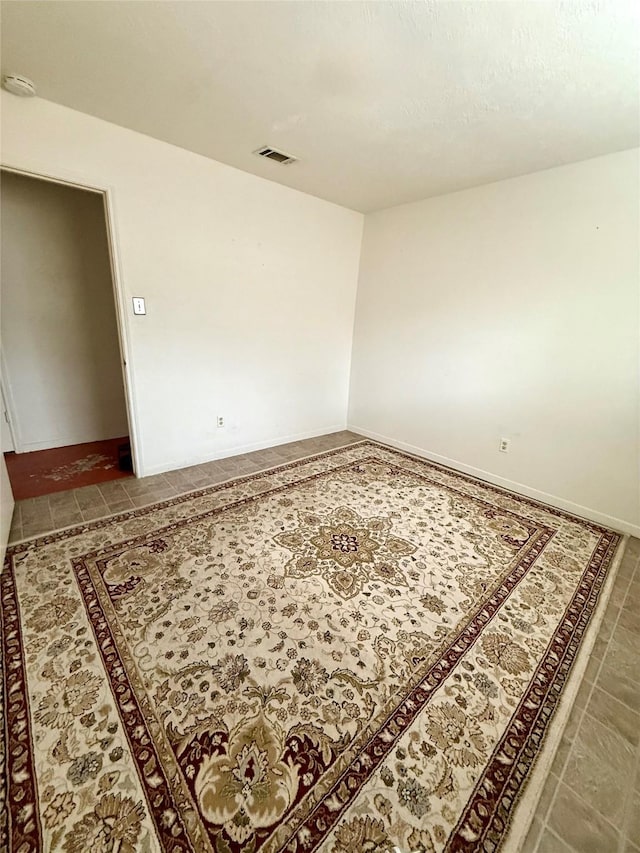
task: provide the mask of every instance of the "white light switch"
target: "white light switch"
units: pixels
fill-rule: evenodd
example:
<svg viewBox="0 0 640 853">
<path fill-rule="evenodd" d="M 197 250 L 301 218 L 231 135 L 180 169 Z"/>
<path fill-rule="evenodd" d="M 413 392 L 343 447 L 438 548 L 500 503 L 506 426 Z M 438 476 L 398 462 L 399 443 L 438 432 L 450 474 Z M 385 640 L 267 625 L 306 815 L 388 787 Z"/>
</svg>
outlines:
<svg viewBox="0 0 640 853">
<path fill-rule="evenodd" d="M 145 302 L 144 298 L 138 297 L 133 297 L 133 309 L 135 315 L 145 315 L 146 313 Z"/>
</svg>

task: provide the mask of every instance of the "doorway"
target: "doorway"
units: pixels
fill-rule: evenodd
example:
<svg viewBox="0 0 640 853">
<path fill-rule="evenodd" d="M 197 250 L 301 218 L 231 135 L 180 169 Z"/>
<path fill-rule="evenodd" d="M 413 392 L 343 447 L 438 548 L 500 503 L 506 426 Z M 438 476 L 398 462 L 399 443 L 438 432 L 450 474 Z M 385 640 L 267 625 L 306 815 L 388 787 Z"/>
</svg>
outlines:
<svg viewBox="0 0 640 853">
<path fill-rule="evenodd" d="M 1 292 L 2 364 L 1 376 L 3 412 L 8 428 L 3 431 L 3 452 L 10 441 L 14 449 L 4 453 L 15 498 L 24 499 L 134 475 L 124 351 L 117 306 L 113 260 L 105 193 L 2 169 L 2 275 Z"/>
</svg>

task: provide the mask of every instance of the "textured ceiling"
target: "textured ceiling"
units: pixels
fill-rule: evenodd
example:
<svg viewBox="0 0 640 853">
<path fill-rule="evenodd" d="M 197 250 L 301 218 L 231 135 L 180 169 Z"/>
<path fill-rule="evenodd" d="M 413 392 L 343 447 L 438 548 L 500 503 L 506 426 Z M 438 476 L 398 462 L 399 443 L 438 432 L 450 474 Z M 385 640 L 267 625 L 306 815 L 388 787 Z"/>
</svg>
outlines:
<svg viewBox="0 0 640 853">
<path fill-rule="evenodd" d="M 638 145 L 639 25 L 636 2 L 570 3 L 473 0 L 469 2 L 70 2 L 22 0 L 2 3 L 2 72 L 19 72 L 34 79 L 40 96 L 357 210 L 368 211 L 526 173 Z M 301 162 L 285 167 L 258 158 L 250 152 L 265 143 L 295 154 Z"/>
</svg>

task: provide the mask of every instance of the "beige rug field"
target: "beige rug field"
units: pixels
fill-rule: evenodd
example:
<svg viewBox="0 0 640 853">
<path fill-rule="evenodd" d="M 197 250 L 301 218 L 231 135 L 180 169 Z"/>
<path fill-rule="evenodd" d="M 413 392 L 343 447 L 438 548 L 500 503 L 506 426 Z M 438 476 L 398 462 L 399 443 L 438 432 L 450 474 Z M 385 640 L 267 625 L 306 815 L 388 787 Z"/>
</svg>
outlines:
<svg viewBox="0 0 640 853">
<path fill-rule="evenodd" d="M 526 827 L 519 805 L 596 608 L 621 538 L 617 533 L 368 441 L 159 504 L 19 544 L 10 549 L 1 579 L 4 740 L 0 849 L 73 853 L 183 853 L 348 853 L 382 851 L 497 851 L 517 821 Z"/>
</svg>

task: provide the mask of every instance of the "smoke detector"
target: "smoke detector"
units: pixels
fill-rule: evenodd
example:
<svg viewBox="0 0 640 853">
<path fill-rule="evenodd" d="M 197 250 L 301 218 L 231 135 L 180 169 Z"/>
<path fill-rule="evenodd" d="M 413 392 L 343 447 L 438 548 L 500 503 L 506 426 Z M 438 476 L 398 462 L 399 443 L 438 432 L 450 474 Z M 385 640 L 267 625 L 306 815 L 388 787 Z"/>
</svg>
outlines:
<svg viewBox="0 0 640 853">
<path fill-rule="evenodd" d="M 264 146 L 253 152 L 259 156 L 275 161 L 282 165 L 287 165 L 297 161 L 297 158 L 278 150 L 268 146 Z"/>
<path fill-rule="evenodd" d="M 33 97 L 36 93 L 36 88 L 33 82 L 29 79 L 21 75 L 9 74 L 4 76 L 3 83 L 3 87 L 12 94 L 23 97 Z"/>
</svg>

